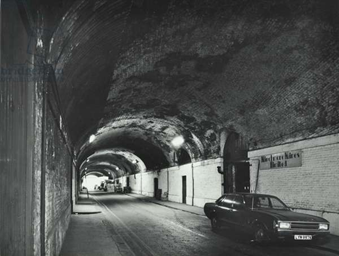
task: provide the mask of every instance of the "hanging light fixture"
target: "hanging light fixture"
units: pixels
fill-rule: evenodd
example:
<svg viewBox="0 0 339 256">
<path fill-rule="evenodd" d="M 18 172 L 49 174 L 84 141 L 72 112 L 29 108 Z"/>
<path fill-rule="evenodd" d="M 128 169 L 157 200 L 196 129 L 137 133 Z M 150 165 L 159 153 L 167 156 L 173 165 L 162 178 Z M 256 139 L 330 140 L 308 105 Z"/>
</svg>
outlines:
<svg viewBox="0 0 339 256">
<path fill-rule="evenodd" d="M 96 138 L 96 136 L 92 134 L 89 138 L 89 143 L 92 143 Z"/>
</svg>

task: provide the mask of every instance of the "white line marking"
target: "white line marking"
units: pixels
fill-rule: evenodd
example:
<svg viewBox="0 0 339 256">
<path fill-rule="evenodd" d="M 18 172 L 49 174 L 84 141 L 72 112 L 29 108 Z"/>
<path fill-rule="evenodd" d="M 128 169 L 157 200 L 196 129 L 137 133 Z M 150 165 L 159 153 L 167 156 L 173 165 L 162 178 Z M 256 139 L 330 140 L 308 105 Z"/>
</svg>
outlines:
<svg viewBox="0 0 339 256">
<path fill-rule="evenodd" d="M 98 202 L 108 210 L 106 211 L 109 211 L 112 215 L 114 217 L 120 222 L 122 226 L 126 229 L 141 243 L 148 251 L 151 255 L 157 256 L 158 254 L 156 253 L 146 244 L 129 228 L 121 221 L 119 217 L 112 212 L 106 205 L 100 202 Z"/>
<path fill-rule="evenodd" d="M 192 233 L 201 237 L 206 238 L 208 238 L 202 234 L 198 233 L 183 226 L 174 222 L 168 220 L 164 220 L 169 223 L 170 223 L 170 224 L 175 226 L 184 230 Z"/>
<path fill-rule="evenodd" d="M 128 244 L 127 242 L 119 233 L 115 232 L 116 235 L 120 237 L 120 238 L 124 243 L 128 249 L 131 254 L 135 256 L 136 256 L 136 255 Z M 116 245 L 118 249 L 120 254 L 122 254 L 118 245 L 118 242 L 114 239 L 112 238 Z M 93 198 L 97 203 L 99 205 L 104 205 L 98 201 L 93 197 Z M 111 225 L 111 228 L 115 228 L 114 227 L 112 223 L 108 224 Z M 105 221 L 110 222 L 110 220 L 109 219 L 105 219 Z M 105 215 L 106 215 L 103 211 L 102 213 Z M 110 232 L 109 230 L 108 232 Z"/>
<path fill-rule="evenodd" d="M 205 235 L 198 233 L 181 225 L 171 221 L 164 219 L 159 216 L 153 215 L 158 218 L 162 221 L 164 221 L 169 222 L 167 223 L 173 226 L 175 226 L 182 229 L 183 230 L 187 231 L 201 237 L 206 238 L 208 238 Z M 206 218 L 208 217 L 198 215 L 201 217 Z M 156 204 L 156 205 L 161 207 L 161 205 Z M 179 208 L 178 210 L 180 210 Z"/>
</svg>

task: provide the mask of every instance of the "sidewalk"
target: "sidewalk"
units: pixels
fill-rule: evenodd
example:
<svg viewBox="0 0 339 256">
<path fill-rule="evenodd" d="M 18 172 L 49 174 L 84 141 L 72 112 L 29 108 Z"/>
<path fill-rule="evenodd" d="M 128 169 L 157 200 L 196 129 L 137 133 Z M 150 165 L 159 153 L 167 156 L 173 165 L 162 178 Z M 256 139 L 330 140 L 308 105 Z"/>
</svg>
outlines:
<svg viewBox="0 0 339 256">
<path fill-rule="evenodd" d="M 121 256 L 121 254 L 111 235 L 103 221 L 104 219 L 99 207 L 89 194 L 88 198 L 86 193 L 81 193 L 78 199 L 78 203 L 74 205 L 69 227 L 59 256 L 93 256 L 91 255 L 100 256 Z"/>
<path fill-rule="evenodd" d="M 90 195 L 85 192 L 81 192 L 78 197 L 78 202 L 73 207 L 73 213 L 76 214 L 91 214 L 100 213 L 101 211 L 96 202 L 92 199 Z"/>
<path fill-rule="evenodd" d="M 187 212 L 193 213 L 198 215 L 205 216 L 205 214 L 202 208 L 185 204 L 172 202 L 168 201 L 161 201 L 156 199 L 152 197 L 149 197 L 138 194 L 126 194 L 129 196 L 137 198 L 141 200 L 147 201 L 150 202 L 167 207 L 180 210 Z M 314 246 L 333 253 L 339 254 L 339 236 L 331 235 L 330 240 L 327 244 L 319 246 Z"/>
</svg>

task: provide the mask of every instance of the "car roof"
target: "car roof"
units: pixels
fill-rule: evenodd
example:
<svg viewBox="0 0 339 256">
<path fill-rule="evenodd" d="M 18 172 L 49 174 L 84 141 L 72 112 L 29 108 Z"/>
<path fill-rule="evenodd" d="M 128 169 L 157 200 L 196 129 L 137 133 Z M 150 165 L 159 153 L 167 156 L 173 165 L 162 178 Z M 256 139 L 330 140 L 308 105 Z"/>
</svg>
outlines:
<svg viewBox="0 0 339 256">
<path fill-rule="evenodd" d="M 224 196 L 227 195 L 243 195 L 258 196 L 263 196 L 274 197 L 278 197 L 273 195 L 267 194 L 259 194 L 255 193 L 241 192 L 236 192 L 234 193 L 225 193 Z"/>
</svg>

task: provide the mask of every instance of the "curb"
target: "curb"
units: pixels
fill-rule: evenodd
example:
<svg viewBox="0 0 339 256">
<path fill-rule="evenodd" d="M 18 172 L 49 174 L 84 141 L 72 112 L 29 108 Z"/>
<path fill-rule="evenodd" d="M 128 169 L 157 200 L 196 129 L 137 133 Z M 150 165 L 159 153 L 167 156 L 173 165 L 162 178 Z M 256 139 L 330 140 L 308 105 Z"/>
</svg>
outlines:
<svg viewBox="0 0 339 256">
<path fill-rule="evenodd" d="M 74 210 L 73 208 L 72 215 L 84 215 L 97 214 L 102 212 L 98 204 L 94 198 L 93 199 L 92 195 L 89 195 L 89 197 L 85 199 L 88 201 L 85 203 L 81 203 L 75 204 L 79 207 L 84 206 L 92 206 L 94 209 L 91 211 L 84 211 Z"/>
</svg>

